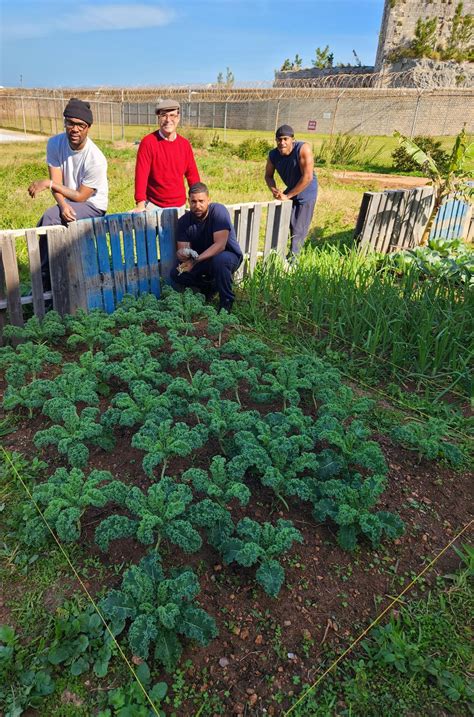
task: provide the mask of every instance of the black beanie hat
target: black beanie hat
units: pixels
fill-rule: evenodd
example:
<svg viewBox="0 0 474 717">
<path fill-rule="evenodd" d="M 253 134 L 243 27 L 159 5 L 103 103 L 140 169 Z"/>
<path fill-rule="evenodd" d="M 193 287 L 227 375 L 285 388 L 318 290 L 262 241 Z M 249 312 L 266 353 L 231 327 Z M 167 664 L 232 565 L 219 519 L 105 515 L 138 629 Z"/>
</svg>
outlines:
<svg viewBox="0 0 474 717">
<path fill-rule="evenodd" d="M 63 116 L 66 118 L 76 118 L 84 121 L 90 126 L 93 122 L 93 115 L 90 107 L 90 103 L 81 100 L 77 98 L 71 98 L 64 109 Z"/>
</svg>

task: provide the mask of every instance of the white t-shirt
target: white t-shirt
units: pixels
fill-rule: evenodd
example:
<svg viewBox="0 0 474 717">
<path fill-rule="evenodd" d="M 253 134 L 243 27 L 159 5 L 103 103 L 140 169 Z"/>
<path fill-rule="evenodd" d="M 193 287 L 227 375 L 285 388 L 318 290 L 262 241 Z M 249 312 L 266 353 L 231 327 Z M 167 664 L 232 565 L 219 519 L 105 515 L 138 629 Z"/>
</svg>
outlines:
<svg viewBox="0 0 474 717">
<path fill-rule="evenodd" d="M 62 169 L 63 184 L 70 189 L 78 190 L 81 184 L 94 189 L 94 193 L 87 201 L 99 210 L 106 211 L 108 204 L 107 162 L 104 155 L 91 139 L 87 138 L 85 146 L 80 150 L 71 149 L 66 132 L 50 138 L 47 144 L 47 165 Z"/>
</svg>

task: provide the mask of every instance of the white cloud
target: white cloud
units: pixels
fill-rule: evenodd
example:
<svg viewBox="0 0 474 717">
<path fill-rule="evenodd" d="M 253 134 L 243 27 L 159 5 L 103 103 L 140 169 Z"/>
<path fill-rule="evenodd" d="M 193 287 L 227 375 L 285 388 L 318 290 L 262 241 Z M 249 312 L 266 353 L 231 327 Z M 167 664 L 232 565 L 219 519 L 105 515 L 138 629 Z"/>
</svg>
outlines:
<svg viewBox="0 0 474 717">
<path fill-rule="evenodd" d="M 97 31 L 101 32 L 123 30 L 130 30 L 161 27 L 170 24 L 175 19 L 176 15 L 172 10 L 164 9 L 145 3 L 133 3 L 123 4 L 114 3 L 100 6 L 87 4 L 78 7 L 72 12 L 43 19 L 37 22 L 14 23 L 9 26 L 4 27 L 4 39 L 23 39 L 47 36 L 58 32 L 83 33 Z"/>
</svg>

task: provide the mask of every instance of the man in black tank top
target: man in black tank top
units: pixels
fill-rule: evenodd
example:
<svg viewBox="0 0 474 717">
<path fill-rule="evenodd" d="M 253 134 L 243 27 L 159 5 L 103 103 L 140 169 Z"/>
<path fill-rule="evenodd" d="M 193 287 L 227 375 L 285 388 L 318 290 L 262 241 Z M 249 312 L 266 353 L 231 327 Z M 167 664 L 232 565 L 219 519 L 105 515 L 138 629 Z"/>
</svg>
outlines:
<svg viewBox="0 0 474 717">
<path fill-rule="evenodd" d="M 297 255 L 301 249 L 308 233 L 317 197 L 318 186 L 314 170 L 314 161 L 311 147 L 307 142 L 295 141 L 293 128 L 288 125 L 283 125 L 276 130 L 276 139 L 277 147 L 271 150 L 268 156 L 265 173 L 265 180 L 275 199 L 282 200 L 291 200 L 293 205 L 290 223 L 291 246 L 290 255 Z M 274 175 L 276 170 L 287 187 L 283 191 L 279 190 L 276 185 Z"/>
</svg>

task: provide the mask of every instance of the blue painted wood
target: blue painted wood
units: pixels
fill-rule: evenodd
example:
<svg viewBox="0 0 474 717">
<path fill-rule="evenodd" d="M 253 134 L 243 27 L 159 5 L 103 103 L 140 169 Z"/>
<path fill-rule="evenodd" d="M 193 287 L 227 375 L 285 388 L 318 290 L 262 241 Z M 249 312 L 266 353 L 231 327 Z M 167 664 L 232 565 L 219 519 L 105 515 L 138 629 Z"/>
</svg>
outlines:
<svg viewBox="0 0 474 717">
<path fill-rule="evenodd" d="M 158 215 L 159 229 L 160 263 L 160 271 L 162 279 L 167 284 L 171 284 L 170 275 L 171 271 L 176 265 L 176 247 L 177 221 L 177 208 L 166 208 Z"/>
<path fill-rule="evenodd" d="M 150 291 L 159 298 L 161 294 L 160 278 L 158 256 L 158 248 L 157 225 L 158 217 L 156 212 L 147 212 L 145 215 L 145 220 L 146 224 L 145 233 L 149 269 Z"/>
<path fill-rule="evenodd" d="M 120 234 L 121 228 L 119 215 L 110 215 L 106 217 L 107 225 L 109 230 L 113 275 L 115 287 L 116 300 L 118 304 L 122 300 L 125 293 L 125 277 Z"/>
<path fill-rule="evenodd" d="M 79 232 L 84 276 L 86 285 L 87 305 L 88 309 L 100 308 L 104 308 L 102 293 L 100 285 L 99 269 L 95 237 L 92 219 L 84 219 L 80 221 Z"/>
<path fill-rule="evenodd" d="M 139 212 L 131 214 L 135 235 L 138 276 L 138 285 L 140 294 L 149 292 L 148 267 L 148 263 L 145 238 L 145 212 Z"/>
<path fill-rule="evenodd" d="M 468 203 L 461 199 L 451 198 L 447 198 L 440 207 L 430 232 L 430 239 L 436 238 L 451 239 L 462 238 L 464 226 L 469 208 Z"/>
<path fill-rule="evenodd" d="M 102 286 L 103 301 L 106 313 L 112 313 L 115 308 L 115 301 L 113 287 L 113 280 L 111 266 L 110 256 L 106 233 L 107 229 L 106 220 L 102 217 L 93 219 L 97 248 L 97 252 L 99 269 Z"/>
<path fill-rule="evenodd" d="M 125 270 L 126 292 L 135 296 L 138 294 L 138 273 L 136 268 L 135 257 L 133 222 L 131 214 L 124 214 L 122 217 L 123 243 Z"/>
</svg>

